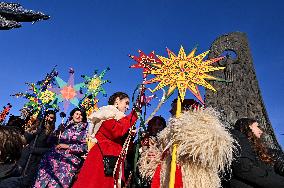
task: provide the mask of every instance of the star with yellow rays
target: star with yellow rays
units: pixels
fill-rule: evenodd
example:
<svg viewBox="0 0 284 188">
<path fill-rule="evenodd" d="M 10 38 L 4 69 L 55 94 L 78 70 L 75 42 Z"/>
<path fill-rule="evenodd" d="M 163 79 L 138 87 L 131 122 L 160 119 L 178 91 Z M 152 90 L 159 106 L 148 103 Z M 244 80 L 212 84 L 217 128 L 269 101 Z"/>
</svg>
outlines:
<svg viewBox="0 0 284 188">
<path fill-rule="evenodd" d="M 48 90 L 44 90 L 46 91 L 40 93 L 39 99 L 41 100 L 43 104 L 47 104 L 54 100 L 55 99 L 55 95 L 57 95 L 53 92 Z"/>
<path fill-rule="evenodd" d="M 204 104 L 204 103 L 199 91 L 198 86 L 199 85 L 216 92 L 212 85 L 211 85 L 205 80 L 210 80 L 225 81 L 222 79 L 218 78 L 208 75 L 207 73 L 219 70 L 222 70 L 226 67 L 216 67 L 212 66 L 212 64 L 222 59 L 223 57 L 216 58 L 203 61 L 203 60 L 210 51 L 207 51 L 196 56 L 195 57 L 196 48 L 191 51 L 187 56 L 184 49 L 182 45 L 177 56 L 171 51 L 167 48 L 168 56 L 170 57 L 165 57 L 157 55 L 157 57 L 161 60 L 162 64 L 156 64 L 154 69 L 148 71 L 147 74 L 152 74 L 156 76 L 151 79 L 144 82 L 146 84 L 154 83 L 159 82 L 159 83 L 153 91 L 154 92 L 164 87 L 168 86 L 167 96 L 170 96 L 174 91 L 177 87 L 182 102 L 185 97 L 186 89 L 189 89 L 193 94 L 200 102 Z"/>
<path fill-rule="evenodd" d="M 105 77 L 106 72 L 110 70 L 110 68 L 107 68 L 104 70 L 99 74 L 98 73 L 97 74 L 98 70 L 95 70 L 94 75 L 91 77 L 90 77 L 86 75 L 82 75 L 82 76 L 85 80 L 85 86 L 83 87 L 87 88 L 87 92 L 86 95 L 93 95 L 94 99 L 100 92 L 105 96 L 106 96 L 106 92 L 103 88 L 102 85 L 104 85 L 106 83 L 110 83 L 110 81 L 108 80 L 103 80 L 104 75 Z"/>
</svg>

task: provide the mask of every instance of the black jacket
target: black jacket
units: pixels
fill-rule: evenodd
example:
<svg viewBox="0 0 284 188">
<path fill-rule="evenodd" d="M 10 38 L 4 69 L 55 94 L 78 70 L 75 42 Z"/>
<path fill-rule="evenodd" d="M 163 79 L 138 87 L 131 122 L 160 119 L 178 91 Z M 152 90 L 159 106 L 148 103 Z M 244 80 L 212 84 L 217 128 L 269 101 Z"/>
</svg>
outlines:
<svg viewBox="0 0 284 188">
<path fill-rule="evenodd" d="M 52 144 L 53 143 L 49 143 L 50 135 L 47 134 L 44 126 L 41 126 L 36 133 L 32 134 L 27 133 L 26 132 L 25 137 L 29 145 L 23 149 L 21 157 L 19 161 L 18 160 L 18 165 L 22 167 L 23 171 L 26 167 L 26 171 L 25 174 L 22 174 L 24 183 L 28 185 L 32 184 L 37 174 L 39 164 L 43 155 L 51 148 Z M 28 161 L 30 157 L 30 161 L 28 163 Z"/>
<path fill-rule="evenodd" d="M 17 164 L 13 163 L 14 164 L 1 164 L 0 167 L 0 188 L 10 188 L 8 187 L 18 188 L 23 187 L 22 177 L 20 177 L 21 169 Z"/>
<path fill-rule="evenodd" d="M 233 130 L 232 133 L 235 138 L 238 142 L 240 146 L 240 150 L 235 160 L 232 165 L 232 177 L 225 187 L 236 188 L 284 188 L 284 177 L 281 176 L 275 173 L 273 166 L 265 163 L 258 159 L 256 152 L 254 150 L 252 145 L 246 136 L 242 133 L 236 130 Z"/>
</svg>

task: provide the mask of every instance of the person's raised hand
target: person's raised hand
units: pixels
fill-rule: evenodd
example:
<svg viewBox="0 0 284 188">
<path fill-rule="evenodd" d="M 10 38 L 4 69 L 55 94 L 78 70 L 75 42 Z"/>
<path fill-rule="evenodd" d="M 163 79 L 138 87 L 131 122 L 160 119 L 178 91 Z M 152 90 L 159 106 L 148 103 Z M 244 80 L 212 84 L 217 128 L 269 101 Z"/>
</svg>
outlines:
<svg viewBox="0 0 284 188">
<path fill-rule="evenodd" d="M 69 149 L 69 145 L 65 144 L 58 144 L 56 147 L 56 149 Z"/>
</svg>

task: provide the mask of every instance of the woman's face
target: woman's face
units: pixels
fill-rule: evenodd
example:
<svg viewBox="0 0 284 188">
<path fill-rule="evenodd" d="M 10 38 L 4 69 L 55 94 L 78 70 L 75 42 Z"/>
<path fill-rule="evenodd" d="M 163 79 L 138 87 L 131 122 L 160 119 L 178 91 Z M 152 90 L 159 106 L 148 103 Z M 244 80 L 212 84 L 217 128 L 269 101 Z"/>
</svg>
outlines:
<svg viewBox="0 0 284 188">
<path fill-rule="evenodd" d="M 259 128 L 259 124 L 256 122 L 255 122 L 249 126 L 253 133 L 257 138 L 260 138 L 263 133 L 263 131 Z"/>
<path fill-rule="evenodd" d="M 83 117 L 80 111 L 76 111 L 73 115 L 72 118 L 75 123 L 79 123 L 82 122 L 83 118 Z"/>
<path fill-rule="evenodd" d="M 47 123 L 51 123 L 50 124 L 54 122 L 55 118 L 55 115 L 53 114 L 48 114 L 45 119 Z"/>
<path fill-rule="evenodd" d="M 115 101 L 115 105 L 119 111 L 123 112 L 124 114 L 129 108 L 129 98 L 118 99 L 120 98 L 118 96 Z"/>
</svg>

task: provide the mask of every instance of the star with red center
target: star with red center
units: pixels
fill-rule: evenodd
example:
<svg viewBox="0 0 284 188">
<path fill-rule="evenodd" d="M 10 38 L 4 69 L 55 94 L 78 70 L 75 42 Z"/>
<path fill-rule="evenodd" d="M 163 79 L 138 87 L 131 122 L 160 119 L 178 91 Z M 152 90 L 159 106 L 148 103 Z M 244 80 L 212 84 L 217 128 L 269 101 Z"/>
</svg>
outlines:
<svg viewBox="0 0 284 188">
<path fill-rule="evenodd" d="M 68 100 L 72 99 L 77 95 L 75 89 L 73 87 L 69 86 L 67 86 L 63 87 L 63 89 L 59 92 L 62 94 L 63 98 L 67 99 Z"/>
<path fill-rule="evenodd" d="M 79 106 L 79 102 L 78 98 L 82 98 L 83 96 L 84 95 L 80 92 L 81 88 L 86 84 L 82 83 L 81 83 L 74 85 L 74 70 L 72 69 L 70 69 L 69 74 L 70 72 L 70 76 L 68 82 L 69 83 L 67 83 L 60 78 L 61 77 L 56 76 L 55 79 L 59 87 L 60 88 L 49 88 L 48 90 L 52 91 L 56 93 L 56 98 L 55 100 L 57 103 L 64 102 L 63 107 L 65 112 L 66 112 L 69 106 L 69 102 L 70 103 L 78 107 Z"/>
</svg>

